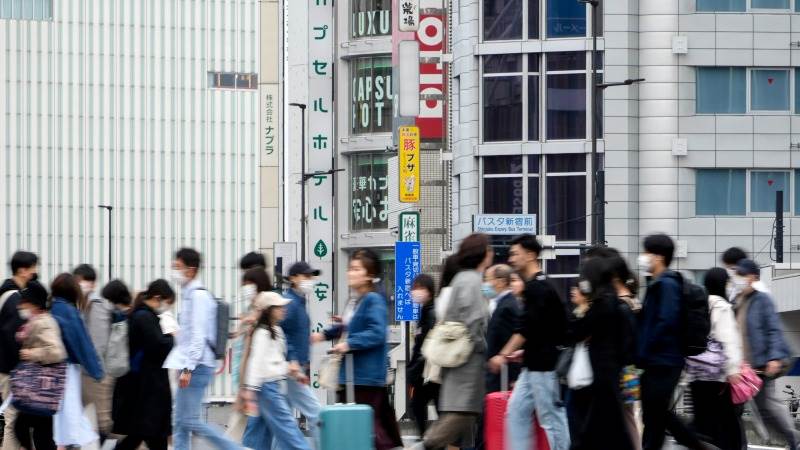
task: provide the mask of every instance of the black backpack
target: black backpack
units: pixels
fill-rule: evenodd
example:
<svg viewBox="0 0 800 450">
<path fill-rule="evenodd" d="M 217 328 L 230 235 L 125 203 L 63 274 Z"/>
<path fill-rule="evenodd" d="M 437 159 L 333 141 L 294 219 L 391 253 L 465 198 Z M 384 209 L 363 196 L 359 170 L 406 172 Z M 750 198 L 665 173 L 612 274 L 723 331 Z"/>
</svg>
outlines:
<svg viewBox="0 0 800 450">
<path fill-rule="evenodd" d="M 710 313 L 708 299 L 708 294 L 704 288 L 681 277 L 682 281 L 681 332 L 681 347 L 682 353 L 686 357 L 699 355 L 707 350 L 707 340 L 711 330 Z"/>
</svg>

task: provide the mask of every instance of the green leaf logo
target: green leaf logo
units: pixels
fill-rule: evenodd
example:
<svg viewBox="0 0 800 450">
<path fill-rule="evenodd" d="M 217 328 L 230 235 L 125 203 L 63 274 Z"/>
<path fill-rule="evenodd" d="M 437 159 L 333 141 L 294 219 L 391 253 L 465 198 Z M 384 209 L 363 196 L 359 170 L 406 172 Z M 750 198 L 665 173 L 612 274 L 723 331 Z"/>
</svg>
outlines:
<svg viewBox="0 0 800 450">
<path fill-rule="evenodd" d="M 327 255 L 328 251 L 328 249 L 326 245 L 323 240 L 319 240 L 314 247 L 314 253 L 317 257 L 322 258 Z"/>
</svg>

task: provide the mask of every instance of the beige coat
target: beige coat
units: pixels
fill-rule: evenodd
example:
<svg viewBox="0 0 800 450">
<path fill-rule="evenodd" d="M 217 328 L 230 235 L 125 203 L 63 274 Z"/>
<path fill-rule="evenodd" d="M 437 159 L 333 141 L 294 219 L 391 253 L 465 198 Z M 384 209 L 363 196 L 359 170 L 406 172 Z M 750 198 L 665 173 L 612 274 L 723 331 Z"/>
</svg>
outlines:
<svg viewBox="0 0 800 450">
<path fill-rule="evenodd" d="M 66 359 L 67 354 L 61 338 L 60 329 L 57 323 L 49 313 L 45 313 L 32 317 L 28 322 L 28 335 L 22 343 L 21 349 L 31 351 L 32 355 L 29 361 L 47 365 L 61 362 Z"/>
</svg>

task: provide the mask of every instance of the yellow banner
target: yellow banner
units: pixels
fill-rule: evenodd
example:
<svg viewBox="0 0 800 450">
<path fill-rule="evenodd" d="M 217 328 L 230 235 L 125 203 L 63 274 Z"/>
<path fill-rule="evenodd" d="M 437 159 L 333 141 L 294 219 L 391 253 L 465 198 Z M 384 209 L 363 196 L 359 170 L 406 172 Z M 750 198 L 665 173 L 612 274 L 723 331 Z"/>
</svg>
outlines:
<svg viewBox="0 0 800 450">
<path fill-rule="evenodd" d="M 404 126 L 398 128 L 399 140 L 399 201 L 405 203 L 417 203 L 420 199 L 420 132 L 418 127 L 414 126 Z"/>
</svg>

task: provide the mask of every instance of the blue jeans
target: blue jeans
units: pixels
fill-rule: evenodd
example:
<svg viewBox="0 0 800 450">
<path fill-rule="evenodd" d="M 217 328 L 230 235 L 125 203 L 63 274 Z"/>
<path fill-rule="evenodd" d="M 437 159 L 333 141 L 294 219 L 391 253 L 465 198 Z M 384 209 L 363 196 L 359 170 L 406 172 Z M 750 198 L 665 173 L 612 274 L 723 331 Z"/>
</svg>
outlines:
<svg viewBox="0 0 800 450">
<path fill-rule="evenodd" d="M 191 381 L 187 387 L 178 389 L 175 400 L 174 423 L 174 450 L 189 450 L 191 446 L 191 433 L 196 434 L 210 441 L 216 448 L 224 450 L 239 450 L 241 446 L 226 438 L 222 431 L 201 421 L 200 414 L 206 389 L 213 377 L 214 368 L 200 365 L 192 373 Z"/>
<path fill-rule="evenodd" d="M 312 450 L 300 430 L 289 406 L 286 397 L 283 393 L 283 381 L 264 383 L 258 395 L 260 417 L 249 417 L 247 427 L 243 439 L 243 445 L 249 448 L 260 450 L 273 448 L 273 445 L 282 450 Z"/>
<path fill-rule="evenodd" d="M 307 385 L 298 382 L 292 379 L 286 379 L 286 398 L 291 408 L 298 410 L 306 418 L 312 438 L 314 448 L 319 448 L 319 431 L 318 427 L 319 415 L 321 407 L 311 388 Z M 257 448 L 248 445 L 248 443 L 259 443 L 272 442 L 271 447 L 263 447 L 275 450 L 279 450 L 276 441 L 272 440 L 272 435 L 266 427 L 258 425 L 262 422 L 260 417 L 249 417 L 243 440 L 243 445 L 250 448 Z"/>
<path fill-rule="evenodd" d="M 537 372 L 524 369 L 519 376 L 511 396 L 506 413 L 506 442 L 509 449 L 514 450 L 527 450 L 531 448 L 531 442 L 534 436 L 533 421 L 534 411 L 547 435 L 551 450 L 567 450 L 570 446 L 570 437 L 565 409 L 560 400 L 560 387 L 555 372 Z"/>
</svg>

